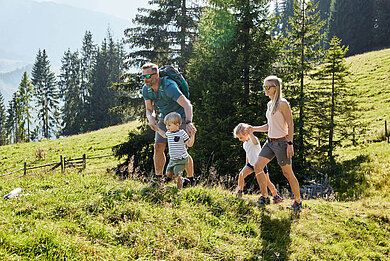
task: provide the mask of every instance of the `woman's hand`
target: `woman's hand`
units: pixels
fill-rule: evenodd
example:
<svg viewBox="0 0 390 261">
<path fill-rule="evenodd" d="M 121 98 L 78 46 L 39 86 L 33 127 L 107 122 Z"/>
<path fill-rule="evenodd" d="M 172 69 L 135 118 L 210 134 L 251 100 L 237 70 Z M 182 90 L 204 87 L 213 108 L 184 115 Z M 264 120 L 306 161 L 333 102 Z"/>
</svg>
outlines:
<svg viewBox="0 0 390 261">
<path fill-rule="evenodd" d="M 289 158 L 293 156 L 294 156 L 294 150 L 293 145 L 287 145 L 287 158 Z"/>
</svg>

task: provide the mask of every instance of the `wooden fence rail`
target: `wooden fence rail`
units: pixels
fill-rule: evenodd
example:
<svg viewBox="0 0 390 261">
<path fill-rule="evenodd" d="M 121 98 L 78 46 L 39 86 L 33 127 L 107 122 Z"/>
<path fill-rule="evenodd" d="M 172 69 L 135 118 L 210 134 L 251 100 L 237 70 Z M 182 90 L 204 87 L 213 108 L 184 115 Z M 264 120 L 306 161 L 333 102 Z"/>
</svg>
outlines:
<svg viewBox="0 0 390 261">
<path fill-rule="evenodd" d="M 72 167 L 74 168 L 78 168 L 80 172 L 86 168 L 86 160 L 89 159 L 95 159 L 99 158 L 110 157 L 114 155 L 108 155 L 91 157 L 87 158 L 85 153 L 81 158 L 72 159 L 72 158 L 67 159 L 66 157 L 60 156 L 60 162 L 51 163 L 43 165 L 37 166 L 27 167 L 27 162 L 24 162 L 24 167 L 9 173 L 1 174 L 0 177 L 7 176 L 16 173 L 20 171 L 23 171 L 23 175 L 10 179 L 11 180 L 22 177 L 26 175 L 27 175 L 27 171 L 30 170 L 47 167 L 54 166 L 48 170 L 52 171 L 57 168 L 61 167 L 61 172 L 64 172 L 66 168 Z"/>
</svg>

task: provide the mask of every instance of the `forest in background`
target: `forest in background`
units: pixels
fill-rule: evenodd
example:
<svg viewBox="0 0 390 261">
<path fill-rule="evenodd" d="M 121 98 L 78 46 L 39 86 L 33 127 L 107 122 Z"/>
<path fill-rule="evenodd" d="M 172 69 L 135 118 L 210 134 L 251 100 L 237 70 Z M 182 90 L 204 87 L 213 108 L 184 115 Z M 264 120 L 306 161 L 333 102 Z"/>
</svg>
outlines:
<svg viewBox="0 0 390 261">
<path fill-rule="evenodd" d="M 270 1 L 247 1 L 211 0 L 202 5 L 197 1 L 182 0 L 166 1 L 155 1 L 152 9 L 141 9 L 134 21 L 137 27 L 126 29 L 123 42 L 114 42 L 109 34 L 100 47 L 93 43 L 91 34 L 86 32 L 80 51 L 66 51 L 62 60 L 61 73 L 57 76 L 51 71 L 49 59 L 44 49 L 38 52 L 31 76 L 23 73 L 18 91 L 14 95 L 7 109 L 0 95 L 0 144 L 34 141 L 43 138 L 66 136 L 86 132 L 119 123 L 129 119 L 144 118 L 143 99 L 139 96 L 142 85 L 138 73 L 131 73 L 131 68 L 137 68 L 145 62 L 151 61 L 160 65 L 169 64 L 175 65 L 184 74 L 190 85 L 190 99 L 194 107 L 194 121 L 199 130 L 196 145 L 191 152 L 195 159 L 196 173 L 202 178 L 207 178 L 212 172 L 224 183 L 229 184 L 236 173 L 230 165 L 239 165 L 244 161 L 240 144 L 232 138 L 232 128 L 239 122 L 247 122 L 255 125 L 264 123 L 267 98 L 262 93 L 262 81 L 268 74 L 276 74 L 284 80 L 284 96 L 289 100 L 294 113 L 296 157 L 294 167 L 300 179 L 310 179 L 314 171 L 334 175 L 340 171 L 334 152 L 338 146 L 355 143 L 353 130 L 364 131 L 364 127 L 357 119 L 358 108 L 354 105 L 354 93 L 350 86 L 347 66 L 343 57 L 389 46 L 389 22 L 390 6 L 388 1 L 322 1 L 292 0 L 275 2 L 273 14 L 269 10 Z M 147 176 L 153 168 L 152 146 L 153 134 L 144 120 L 142 127 L 129 135 L 129 141 L 116 147 L 115 151 L 119 157 L 126 157 L 125 164 L 134 161 L 135 171 Z M 37 118 L 32 118 L 33 107 L 36 111 Z M 33 121 L 36 125 L 35 129 L 30 129 Z M 271 165 L 271 171 L 279 171 Z"/>
</svg>

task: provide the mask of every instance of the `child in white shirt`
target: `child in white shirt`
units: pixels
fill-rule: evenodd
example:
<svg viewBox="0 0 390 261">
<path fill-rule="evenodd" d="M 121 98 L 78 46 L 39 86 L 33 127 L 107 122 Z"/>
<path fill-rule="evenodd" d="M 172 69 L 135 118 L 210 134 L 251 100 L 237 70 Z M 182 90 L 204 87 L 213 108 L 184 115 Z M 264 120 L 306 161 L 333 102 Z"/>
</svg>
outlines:
<svg viewBox="0 0 390 261">
<path fill-rule="evenodd" d="M 239 174 L 237 196 L 241 197 L 243 193 L 243 190 L 245 182 L 245 178 L 249 175 L 254 172 L 254 166 L 258 158 L 261 148 L 260 143 L 257 137 L 253 133 L 253 129 L 249 128 L 249 125 L 245 123 L 239 123 L 233 130 L 234 137 L 238 139 L 243 142 L 243 147 L 246 153 L 246 164 Z M 279 203 L 283 201 L 282 197 L 279 196 L 275 187 L 274 184 L 270 181 L 268 173 L 267 166 L 264 168 L 267 180 L 267 185 L 273 195 L 273 199 L 274 203 Z M 256 176 L 257 181 L 259 182 L 257 174 Z"/>
</svg>

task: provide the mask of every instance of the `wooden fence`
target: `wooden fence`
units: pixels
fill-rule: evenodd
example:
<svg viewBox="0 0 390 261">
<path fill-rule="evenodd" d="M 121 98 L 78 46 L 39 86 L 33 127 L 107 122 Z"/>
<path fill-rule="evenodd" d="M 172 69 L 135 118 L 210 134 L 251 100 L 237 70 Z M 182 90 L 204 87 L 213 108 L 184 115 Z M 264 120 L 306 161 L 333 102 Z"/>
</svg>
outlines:
<svg viewBox="0 0 390 261">
<path fill-rule="evenodd" d="M 68 168 L 77 168 L 80 172 L 86 168 L 87 160 L 88 159 L 95 159 L 99 158 L 110 157 L 114 155 L 109 155 L 90 157 L 86 158 L 86 154 L 83 154 L 81 158 L 75 158 L 75 159 L 63 157 L 61 154 L 60 158 L 60 162 L 57 162 L 38 166 L 34 166 L 30 167 L 27 166 L 27 162 L 24 162 L 24 166 L 21 168 L 12 172 L 0 175 L 0 177 L 8 176 L 15 173 L 23 171 L 23 175 L 21 175 L 11 179 L 10 180 L 16 179 L 24 176 L 27 175 L 27 171 L 40 168 L 51 167 L 48 171 L 52 171 L 58 168 L 61 168 L 61 172 L 66 172 L 64 171 Z"/>
</svg>

